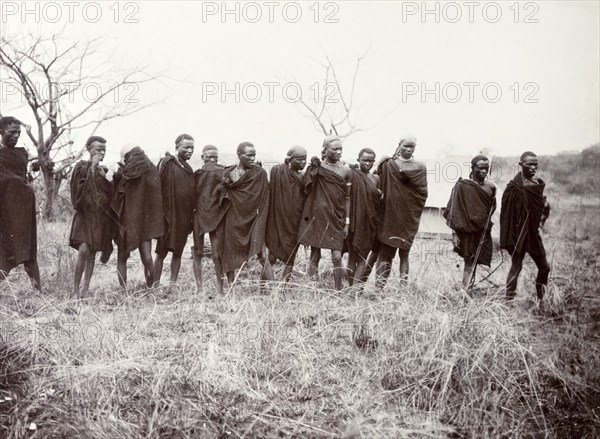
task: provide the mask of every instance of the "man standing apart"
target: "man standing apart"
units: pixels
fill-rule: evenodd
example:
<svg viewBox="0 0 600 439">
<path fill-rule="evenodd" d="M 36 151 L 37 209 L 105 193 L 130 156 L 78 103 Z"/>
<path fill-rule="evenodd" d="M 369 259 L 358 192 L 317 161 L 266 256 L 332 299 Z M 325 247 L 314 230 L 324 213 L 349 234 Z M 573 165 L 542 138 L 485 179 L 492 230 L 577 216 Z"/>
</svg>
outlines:
<svg viewBox="0 0 600 439">
<path fill-rule="evenodd" d="M 489 172 L 490 164 L 489 159 L 483 155 L 477 155 L 471 161 L 471 170 L 470 179 L 459 178 L 453 189 L 444 214 L 448 226 L 453 230 L 454 250 L 465 260 L 462 283 L 464 288 L 468 291 L 474 282 L 477 263 L 490 267 L 492 256 L 492 243 L 491 230 L 493 225 L 491 217 L 496 207 L 496 188 L 494 184 L 486 179 Z"/>
<path fill-rule="evenodd" d="M 160 179 L 157 168 L 148 158 L 139 146 L 127 145 L 121 151 L 122 163 L 118 163 L 120 168 L 113 177 L 115 188 L 115 193 L 111 202 L 111 208 L 116 214 L 118 218 L 118 231 L 115 239 L 118 249 L 117 269 L 121 288 L 127 288 L 127 260 L 132 250 L 139 249 L 141 260 L 144 267 L 144 271 L 147 287 L 152 287 L 154 280 L 154 272 L 151 249 L 151 240 L 160 237 L 164 231 L 164 220 Z"/>
<path fill-rule="evenodd" d="M 507 280 L 507 299 L 514 299 L 518 279 L 525 254 L 529 253 L 539 271 L 536 279 L 536 291 L 538 300 L 542 300 L 546 290 L 550 267 L 547 261 L 544 246 L 539 232 L 540 220 L 544 207 L 544 199 L 543 194 L 546 182 L 535 176 L 538 169 L 538 158 L 533 152 L 527 151 L 522 154 L 519 163 L 521 170 L 508 184 L 502 198 L 500 221 L 500 246 L 511 254 L 512 261 Z"/>
<path fill-rule="evenodd" d="M 158 239 L 156 249 L 156 257 L 154 262 L 155 286 L 160 283 L 164 259 L 169 251 L 172 253 L 169 293 L 175 293 L 176 284 L 181 265 L 181 257 L 189 235 L 193 228 L 193 216 L 195 205 L 195 185 L 194 172 L 188 162 L 194 152 L 194 138 L 188 134 L 180 134 L 175 141 L 176 155 L 171 155 L 168 151 L 158 164 L 158 170 L 161 184 L 164 219 L 164 234 Z"/>
<path fill-rule="evenodd" d="M 381 222 L 378 231 L 378 240 L 380 244 L 379 256 L 377 263 L 377 278 L 376 283 L 378 288 L 383 289 L 391 271 L 391 264 L 397 250 L 400 258 L 399 270 L 401 281 L 407 281 L 409 271 L 409 252 L 418 229 L 421 216 L 427 197 L 427 173 L 425 164 L 414 160 L 413 156 L 416 146 L 416 138 L 406 138 L 401 140 L 396 152 L 392 158 L 382 161 L 378 170 L 381 180 L 381 185 L 384 196 L 382 203 Z"/>
<path fill-rule="evenodd" d="M 0 118 L 0 272 L 0 280 L 3 280 L 10 271 L 19 264 L 23 265 L 35 288 L 41 291 L 40 275 L 37 260 L 37 232 L 35 194 L 32 187 L 27 181 L 27 172 L 28 154 L 25 149 L 16 147 L 21 131 L 21 122 L 14 117 L 9 116 Z"/>
<path fill-rule="evenodd" d="M 298 234 L 298 240 L 301 244 L 311 246 L 311 254 L 309 276 L 314 276 L 317 270 L 318 258 L 321 253 L 314 250 L 323 249 L 331 249 L 334 276 L 335 290 L 341 290 L 343 277 L 342 254 L 344 241 L 349 235 L 350 219 L 351 171 L 349 167 L 340 163 L 343 148 L 341 138 L 331 135 L 324 139 L 323 146 L 325 153 L 325 158 L 320 164 L 313 166 L 307 178 L 306 190 L 307 195 Z"/>
<path fill-rule="evenodd" d="M 268 223 L 266 235 L 266 245 L 269 250 L 269 260 L 272 266 L 279 259 L 285 263 L 282 279 L 286 283 L 292 272 L 296 255 L 298 249 L 297 234 L 301 219 L 305 196 L 302 171 L 306 165 L 307 155 L 306 149 L 300 146 L 295 146 L 288 151 L 285 163 L 276 165 L 271 169 L 270 178 L 270 197 Z"/>
<path fill-rule="evenodd" d="M 101 251 L 101 262 L 106 264 L 113 250 L 113 239 L 116 225 L 114 213 L 110 210 L 110 204 L 113 191 L 113 185 L 106 177 L 107 168 L 99 164 L 106 155 L 106 140 L 98 136 L 92 136 L 87 140 L 85 145 L 90 157 L 90 161 L 80 160 L 72 171 L 70 186 L 71 190 L 71 200 L 75 211 L 70 234 L 70 246 L 78 250 L 78 257 L 75 267 L 73 296 L 78 299 L 87 296 L 95 262 L 96 251 Z M 83 287 L 79 289 L 83 275 Z"/>
<path fill-rule="evenodd" d="M 253 256 L 257 256 L 263 267 L 261 279 L 266 280 L 273 280 L 272 268 L 265 254 L 265 235 L 268 212 L 269 196 L 269 184 L 267 175 L 264 169 L 255 163 L 256 151 L 254 145 L 249 142 L 242 142 L 237 149 L 239 164 L 225 168 L 223 176 L 224 189 L 221 195 L 221 206 L 219 216 L 220 221 L 217 227 L 218 256 L 223 271 L 226 275 L 231 287 L 235 278 L 235 271 Z"/>
<path fill-rule="evenodd" d="M 195 172 L 195 206 L 193 230 L 194 244 L 193 265 L 196 284 L 198 292 L 203 290 L 202 260 L 204 253 L 204 237 L 208 232 L 211 244 L 211 250 L 217 276 L 218 292 L 223 292 L 222 268 L 218 254 L 218 244 L 216 230 L 219 220 L 220 198 L 223 187 L 222 183 L 224 167 L 218 164 L 219 151 L 215 145 L 206 145 L 202 152 L 203 167 Z"/>
<path fill-rule="evenodd" d="M 376 157 L 374 150 L 364 147 L 358 154 L 359 169 L 352 169 L 352 187 L 350 217 L 350 227 L 348 241 L 349 258 L 348 259 L 349 285 L 366 282 L 366 262 L 370 252 L 373 248 L 376 238 L 380 201 L 382 193 L 380 189 L 380 177 L 370 173 Z"/>
</svg>

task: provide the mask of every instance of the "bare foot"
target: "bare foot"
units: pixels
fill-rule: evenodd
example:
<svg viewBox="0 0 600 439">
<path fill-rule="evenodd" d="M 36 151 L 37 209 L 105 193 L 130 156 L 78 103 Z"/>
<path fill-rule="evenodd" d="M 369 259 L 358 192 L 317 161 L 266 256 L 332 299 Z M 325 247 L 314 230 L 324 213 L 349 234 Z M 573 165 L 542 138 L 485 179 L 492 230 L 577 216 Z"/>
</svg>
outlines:
<svg viewBox="0 0 600 439">
<path fill-rule="evenodd" d="M 77 300 L 81 299 L 80 289 L 73 289 L 71 293 L 68 297 L 69 299 L 73 300 Z"/>
</svg>

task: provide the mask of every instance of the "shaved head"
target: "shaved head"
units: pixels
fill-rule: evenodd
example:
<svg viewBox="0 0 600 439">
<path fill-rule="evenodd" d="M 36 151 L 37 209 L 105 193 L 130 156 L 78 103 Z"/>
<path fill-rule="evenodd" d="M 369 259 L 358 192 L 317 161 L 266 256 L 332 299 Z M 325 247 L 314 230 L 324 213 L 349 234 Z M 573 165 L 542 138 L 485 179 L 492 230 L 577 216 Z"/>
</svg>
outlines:
<svg viewBox="0 0 600 439">
<path fill-rule="evenodd" d="M 520 162 L 522 162 L 524 161 L 526 157 L 536 157 L 538 156 L 534 153 L 530 151 L 525 151 L 520 157 Z"/>
<path fill-rule="evenodd" d="M 209 150 L 213 150 L 218 151 L 218 148 L 214 145 L 209 144 L 205 146 L 204 146 L 202 150 L 202 154 L 203 153 Z"/>
</svg>

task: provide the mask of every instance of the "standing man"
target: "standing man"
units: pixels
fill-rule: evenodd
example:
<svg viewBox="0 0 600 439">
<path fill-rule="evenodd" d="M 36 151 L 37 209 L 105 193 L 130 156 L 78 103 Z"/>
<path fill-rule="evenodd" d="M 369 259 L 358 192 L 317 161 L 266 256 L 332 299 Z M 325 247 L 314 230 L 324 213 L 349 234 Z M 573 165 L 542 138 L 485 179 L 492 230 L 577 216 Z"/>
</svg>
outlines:
<svg viewBox="0 0 600 439">
<path fill-rule="evenodd" d="M 202 260 L 204 253 L 204 237 L 207 232 L 210 239 L 212 256 L 217 276 L 217 283 L 219 292 L 223 291 L 222 267 L 218 255 L 218 244 L 216 230 L 219 221 L 220 199 L 223 186 L 222 182 L 223 178 L 224 167 L 218 164 L 219 151 L 215 145 L 206 145 L 203 149 L 201 157 L 204 163 L 203 167 L 195 172 L 195 209 L 193 230 L 194 244 L 193 263 L 195 280 L 198 292 L 203 290 Z"/>
<path fill-rule="evenodd" d="M 468 292 L 474 282 L 477 263 L 490 267 L 492 256 L 492 243 L 491 230 L 493 225 L 491 217 L 496 208 L 496 188 L 494 184 L 486 179 L 490 168 L 489 159 L 483 155 L 477 155 L 471 161 L 471 173 L 469 179 L 459 178 L 453 189 L 444 214 L 447 224 L 453 231 L 454 250 L 464 259 L 463 286 Z"/>
<path fill-rule="evenodd" d="M 314 250 L 323 248 L 331 250 L 334 275 L 335 290 L 341 290 L 343 277 L 342 254 L 344 240 L 348 237 L 350 221 L 351 169 L 340 161 L 343 148 L 341 138 L 331 135 L 324 138 L 325 159 L 319 164 L 315 164 L 307 177 L 306 191 L 307 195 L 298 234 L 298 243 L 311 246 L 311 254 L 309 276 L 314 276 L 317 270 L 319 253 Z"/>
<path fill-rule="evenodd" d="M 546 290 L 550 267 L 547 261 L 544 246 L 539 232 L 540 220 L 544 207 L 544 199 L 543 195 L 545 184 L 543 180 L 535 176 L 538 169 L 538 158 L 533 152 L 527 151 L 522 154 L 519 163 L 521 170 L 508 184 L 502 198 L 500 221 L 500 246 L 511 254 L 512 261 L 507 280 L 507 299 L 514 299 L 518 279 L 525 254 L 529 253 L 539 271 L 536 279 L 536 290 L 538 301 L 542 300 Z"/>
<path fill-rule="evenodd" d="M 378 232 L 378 240 L 380 244 L 379 256 L 377 263 L 377 287 L 383 289 L 391 271 L 391 264 L 397 250 L 400 258 L 399 270 L 401 281 L 407 281 L 409 271 L 409 252 L 419 227 L 420 218 L 424 208 L 427 197 L 427 173 L 425 164 L 414 160 L 413 156 L 416 146 L 416 138 L 406 138 L 401 140 L 396 152 L 392 158 L 382 161 L 378 170 L 381 180 L 381 185 L 384 196 L 382 207 L 381 223 Z"/>
<path fill-rule="evenodd" d="M 223 271 L 226 275 L 230 286 L 234 283 L 235 271 L 253 256 L 257 256 L 263 267 L 261 279 L 266 280 L 273 280 L 272 268 L 265 254 L 265 235 L 268 212 L 269 196 L 269 184 L 267 175 L 264 169 L 255 163 L 256 153 L 254 145 L 249 142 L 243 142 L 237 147 L 238 164 L 225 168 L 223 176 L 224 189 L 221 195 L 219 222 L 217 227 L 218 257 Z"/>
<path fill-rule="evenodd" d="M 269 261 L 272 266 L 279 259 L 285 263 L 282 279 L 285 283 L 288 280 L 292 272 L 298 247 L 297 234 L 301 219 L 304 202 L 304 188 L 302 171 L 306 165 L 307 157 L 307 150 L 300 146 L 294 146 L 288 151 L 285 163 L 276 165 L 271 169 L 270 178 L 270 197 L 268 221 L 266 236 L 266 245 L 269 250 Z"/>
<path fill-rule="evenodd" d="M 0 280 L 4 280 L 10 271 L 19 264 L 23 265 L 35 288 L 41 292 L 40 274 L 37 259 L 37 233 L 35 195 L 33 188 L 27 181 L 27 172 L 28 154 L 25 149 L 16 147 L 20 136 L 22 123 L 14 117 L 9 116 L 0 118 L 0 274 Z"/>
<path fill-rule="evenodd" d="M 189 235 L 193 228 L 193 216 L 195 205 L 195 185 L 194 172 L 188 162 L 194 152 L 194 138 L 188 134 L 180 134 L 175 141 L 176 156 L 167 152 L 158 165 L 162 194 L 162 200 L 164 216 L 164 234 L 158 239 L 156 249 L 156 256 L 154 264 L 155 280 L 156 287 L 160 282 L 164 260 L 169 250 L 172 254 L 169 291 L 170 294 L 175 292 L 177 280 L 181 265 L 181 257 Z"/>
<path fill-rule="evenodd" d="M 103 264 L 107 262 L 113 250 L 113 239 L 116 225 L 114 213 L 110 209 L 111 198 L 113 193 L 113 185 L 106 177 L 107 168 L 100 164 L 106 155 L 106 140 L 98 136 L 92 136 L 87 140 L 85 145 L 90 157 L 90 161 L 80 160 L 72 172 L 70 185 L 71 191 L 71 200 L 75 211 L 70 234 L 70 246 L 78 250 L 78 257 L 75 267 L 73 296 L 79 299 L 88 295 L 90 283 L 95 263 L 95 256 L 97 251 L 101 252 L 100 260 Z M 83 275 L 83 287 L 79 289 Z"/>
<path fill-rule="evenodd" d="M 378 223 L 378 214 L 382 192 L 379 188 L 380 184 L 380 178 L 370 172 L 374 164 L 376 156 L 375 152 L 369 148 L 363 148 L 358 154 L 359 169 L 352 169 L 352 190 L 350 216 L 350 228 L 347 242 L 349 254 L 348 263 L 349 285 L 366 282 L 367 278 L 365 274 L 367 258 L 375 243 Z"/>
<path fill-rule="evenodd" d="M 111 209 L 116 213 L 118 220 L 118 231 L 115 239 L 118 249 L 117 270 L 121 287 L 125 289 L 127 285 L 127 260 L 132 250 L 139 249 L 144 271 L 147 287 L 152 287 L 154 282 L 154 271 L 151 248 L 151 240 L 160 237 L 164 231 L 164 217 L 160 179 L 157 168 L 148 158 L 140 146 L 128 145 L 121 150 L 121 162 L 118 170 L 113 177 L 115 191 L 111 204 Z"/>
</svg>

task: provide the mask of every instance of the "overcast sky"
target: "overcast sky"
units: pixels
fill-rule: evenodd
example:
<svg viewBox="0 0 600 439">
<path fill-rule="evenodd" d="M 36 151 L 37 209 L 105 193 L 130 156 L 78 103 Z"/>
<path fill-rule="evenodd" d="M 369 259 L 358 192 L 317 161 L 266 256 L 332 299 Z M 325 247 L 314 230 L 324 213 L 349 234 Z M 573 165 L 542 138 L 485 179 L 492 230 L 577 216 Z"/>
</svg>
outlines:
<svg viewBox="0 0 600 439">
<path fill-rule="evenodd" d="M 79 41 L 104 35 L 103 52 L 111 55 L 115 66 L 125 68 L 145 64 L 147 71 L 169 76 L 159 83 L 141 85 L 130 97 L 143 103 L 165 98 L 164 102 L 129 117 L 107 122 L 97 133 L 107 138 L 114 155 L 125 143 L 137 143 L 154 158 L 173 146 L 174 138 L 183 131 L 195 136 L 197 149 L 210 142 L 231 153 L 242 140 L 254 142 L 260 159 L 283 158 L 291 145 L 305 145 L 311 154 L 318 154 L 323 137 L 294 101 L 299 89 L 306 101 L 322 103 L 327 89 L 329 100 L 340 100 L 339 92 L 325 83 L 323 64 L 327 53 L 335 67 L 344 95 L 348 100 L 357 57 L 363 55 L 355 86 L 351 120 L 360 131 L 345 140 L 344 159 L 352 162 L 361 147 L 371 147 L 379 154 L 390 154 L 401 137 L 411 132 L 418 140 L 416 156 L 432 158 L 452 154 L 471 155 L 483 149 L 497 155 L 517 155 L 527 148 L 542 154 L 581 149 L 599 141 L 599 2 L 368 2 L 167 2 L 75 3 L 2 2 L 2 33 L 10 35 L 28 30 L 50 33 L 65 28 L 64 38 Z M 32 117 L 2 90 L 2 106 L 29 123 Z M 82 144 L 90 132 L 75 133 L 76 144 Z"/>
</svg>

